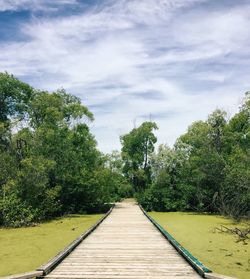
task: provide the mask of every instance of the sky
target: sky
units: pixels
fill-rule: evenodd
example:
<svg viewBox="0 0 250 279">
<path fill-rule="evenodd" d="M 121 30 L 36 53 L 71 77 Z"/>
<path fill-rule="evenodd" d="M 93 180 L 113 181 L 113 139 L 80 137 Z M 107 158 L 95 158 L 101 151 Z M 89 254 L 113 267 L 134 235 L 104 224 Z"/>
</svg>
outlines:
<svg viewBox="0 0 250 279">
<path fill-rule="evenodd" d="M 98 146 L 104 153 L 120 147 L 120 136 L 139 126 L 144 121 L 155 121 L 160 129 L 156 132 L 158 142 L 173 145 L 176 139 L 185 132 L 192 121 L 205 120 L 212 111 L 218 108 L 226 109 L 230 118 L 237 110 L 246 92 L 250 90 L 250 0 L 69 0 L 0 0 L 0 71 L 6 71 L 37 88 L 51 91 L 64 87 L 69 93 L 79 96 L 82 101 L 95 114 L 95 120 L 90 127 L 98 142 Z"/>
</svg>

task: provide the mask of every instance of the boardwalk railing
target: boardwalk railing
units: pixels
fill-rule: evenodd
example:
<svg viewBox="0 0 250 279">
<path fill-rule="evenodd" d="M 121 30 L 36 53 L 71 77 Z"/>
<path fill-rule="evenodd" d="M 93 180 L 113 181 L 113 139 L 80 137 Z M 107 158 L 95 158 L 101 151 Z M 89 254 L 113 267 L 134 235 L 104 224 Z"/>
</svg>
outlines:
<svg viewBox="0 0 250 279">
<path fill-rule="evenodd" d="M 32 271 L 24 273 L 20 274 L 17 274 L 4 277 L 1 277 L 0 279 L 26 279 L 35 278 L 43 275 L 43 272 L 41 271 Z"/>
<path fill-rule="evenodd" d="M 43 275 L 46 275 L 52 270 L 65 258 L 77 247 L 80 243 L 98 227 L 107 217 L 112 211 L 114 207 L 114 205 L 112 205 L 112 206 L 108 212 L 90 228 L 85 232 L 82 234 L 68 246 L 63 250 L 60 252 L 53 258 L 47 263 L 38 268 L 37 271 L 42 271 Z"/>
<path fill-rule="evenodd" d="M 17 274 L 4 277 L 0 277 L 0 279 L 25 279 L 38 278 L 46 275 L 52 270 L 66 257 L 87 237 L 90 234 L 101 224 L 112 211 L 114 207 L 114 203 L 107 213 L 85 232 L 72 242 L 63 250 L 57 254 L 54 258 L 50 259 L 46 264 L 44 264 L 38 268 L 34 271 L 26 272 L 21 274 Z"/>
<path fill-rule="evenodd" d="M 130 204 L 122 203 L 117 206 L 113 213 L 97 231 L 96 229 L 107 217 L 113 211 L 114 206 L 93 226 L 75 240 L 67 247 L 47 263 L 34 271 L 12 276 L 2 277 L 5 279 L 17 279 L 46 278 L 65 278 L 89 278 L 90 275 L 99 276 L 98 278 L 110 278 L 106 276 L 114 278 L 121 278 L 121 274 L 127 278 L 127 275 L 132 275 L 128 278 L 144 278 L 150 278 L 151 274 L 155 279 L 156 272 L 162 278 L 166 276 L 173 278 L 182 274 L 184 277 L 197 278 L 201 276 L 210 279 L 226 279 L 233 278 L 214 273 L 206 267 L 179 243 L 140 206 L 140 210 L 135 202 Z M 80 256 L 81 259 L 90 257 L 88 262 L 82 261 L 74 262 Z M 124 234 L 130 238 L 124 245 Z M 150 222 L 155 226 L 160 233 L 156 232 Z M 168 240 L 167 242 L 159 235 L 161 234 Z M 82 242 L 88 235 L 89 237 L 86 241 Z M 177 258 L 178 252 L 182 257 Z M 107 239 L 103 239 L 103 233 Z M 154 260 L 157 254 L 157 261 Z M 108 252 L 106 248 L 110 248 Z M 125 251 L 128 254 L 124 255 Z M 133 230 L 132 234 L 129 232 Z M 175 248 L 174 250 L 171 245 Z"/>
<path fill-rule="evenodd" d="M 208 268 L 204 266 L 204 265 L 179 243 L 175 240 L 173 236 L 171 235 L 160 225 L 150 216 L 147 213 L 143 208 L 141 205 L 139 205 L 141 209 L 144 214 L 153 224 L 162 234 L 173 246 L 191 265 L 200 275 L 204 276 L 205 273 L 211 273 L 212 271 Z"/>
<path fill-rule="evenodd" d="M 159 224 L 150 216 L 147 213 L 139 203 L 139 206 L 143 213 L 162 234 L 172 245 L 189 263 L 202 277 L 210 279 L 236 279 L 236 278 L 223 275 L 215 273 L 204 265 L 196 258 L 186 249 L 170 234 Z"/>
</svg>

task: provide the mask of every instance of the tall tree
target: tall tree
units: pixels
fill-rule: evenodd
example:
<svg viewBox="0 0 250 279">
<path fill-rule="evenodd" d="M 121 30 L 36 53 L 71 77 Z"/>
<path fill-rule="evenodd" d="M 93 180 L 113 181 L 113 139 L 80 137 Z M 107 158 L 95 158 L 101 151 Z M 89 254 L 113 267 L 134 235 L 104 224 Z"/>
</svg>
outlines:
<svg viewBox="0 0 250 279">
<path fill-rule="evenodd" d="M 153 132 L 154 130 L 158 129 L 156 123 L 152 122 L 143 122 L 138 128 L 134 128 L 131 132 L 125 135 L 121 136 L 122 150 L 122 158 L 124 161 L 124 167 L 123 169 L 125 174 L 131 181 L 136 191 L 140 191 L 146 188 L 150 181 L 150 174 L 151 176 L 149 158 L 150 154 L 154 151 L 154 145 L 157 141 L 157 139 Z"/>
<path fill-rule="evenodd" d="M 10 140 L 11 136 L 10 129 L 14 127 L 19 121 L 23 120 L 28 113 L 28 109 L 30 102 L 34 95 L 34 89 L 30 86 L 14 77 L 14 76 L 7 73 L 0 73 L 0 148 L 7 149 L 10 145 Z"/>
<path fill-rule="evenodd" d="M 11 120 L 11 118 L 18 118 L 22 119 L 27 112 L 27 108 L 30 101 L 34 93 L 34 89 L 30 86 L 14 77 L 14 76 L 7 73 L 0 73 L 0 122 L 7 122 Z"/>
<path fill-rule="evenodd" d="M 98 151 L 96 141 L 87 124 L 94 119 L 93 115 L 79 99 L 63 90 L 58 90 L 54 92 L 49 92 L 36 90 L 9 74 L 4 73 L 0 75 L 0 211 L 0 225 L 13 226 L 21 226 L 47 219 L 65 213 L 93 212 L 102 211 L 111 200 L 118 197 L 112 194 L 116 181 L 124 177 L 120 174 L 116 177 L 105 164 L 104 156 Z M 17 122 L 23 125 L 16 125 L 15 129 L 11 129 Z"/>
</svg>

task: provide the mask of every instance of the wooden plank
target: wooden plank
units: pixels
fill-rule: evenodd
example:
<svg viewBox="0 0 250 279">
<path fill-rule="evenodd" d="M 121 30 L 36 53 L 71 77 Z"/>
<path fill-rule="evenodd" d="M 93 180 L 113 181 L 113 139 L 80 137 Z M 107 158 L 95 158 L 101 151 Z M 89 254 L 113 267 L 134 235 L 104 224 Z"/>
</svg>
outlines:
<svg viewBox="0 0 250 279">
<path fill-rule="evenodd" d="M 178 253 L 145 216 L 136 203 L 120 203 L 115 206 L 112 212 L 102 223 L 98 228 L 94 231 L 71 252 L 57 267 L 46 276 L 46 278 L 58 278 L 62 279 L 66 278 L 83 279 L 126 279 L 155 278 L 159 279 L 164 278 L 177 278 L 181 279 L 192 278 L 201 278 L 195 271 Z"/>
<path fill-rule="evenodd" d="M 145 210 L 140 205 L 140 209 L 141 209 L 143 213 L 149 220 L 171 244 L 178 252 L 200 275 L 204 277 L 204 274 L 207 273 L 211 273 L 212 271 L 205 266 L 188 251 L 177 242 L 169 233 L 165 231 L 165 229 L 158 224 L 153 218 L 149 216 Z"/>
<path fill-rule="evenodd" d="M 44 276 L 45 275 L 47 274 L 52 270 L 77 247 L 80 243 L 98 227 L 108 216 L 112 211 L 114 206 L 112 206 L 108 212 L 98 221 L 89 229 L 81 235 L 68 246 L 63 250 L 60 252 L 53 258 L 47 263 L 38 268 L 37 271 L 42 271 Z"/>
<path fill-rule="evenodd" d="M 12 275 L 4 277 L 0 277 L 0 279 L 28 279 L 37 277 L 43 275 L 43 272 L 41 271 L 30 271 L 32 272 L 27 272 L 25 273 Z"/>
</svg>

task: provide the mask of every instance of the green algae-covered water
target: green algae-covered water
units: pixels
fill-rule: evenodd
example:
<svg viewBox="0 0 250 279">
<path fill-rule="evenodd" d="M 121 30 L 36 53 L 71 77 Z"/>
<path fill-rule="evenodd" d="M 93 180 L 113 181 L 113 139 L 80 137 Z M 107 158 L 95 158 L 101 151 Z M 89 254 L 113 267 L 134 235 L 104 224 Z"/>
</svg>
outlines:
<svg viewBox="0 0 250 279">
<path fill-rule="evenodd" d="M 12 274 L 21 273 L 34 270 L 54 256 L 71 242 L 95 223 L 103 216 L 101 215 L 73 215 L 68 217 L 62 218 L 49 222 L 41 224 L 35 227 L 11 229 L 6 229 L 4 228 L 0 229 L 0 276 L 4 276 Z"/>
<path fill-rule="evenodd" d="M 243 279 L 250 279 L 250 242 L 245 245 L 241 242 L 236 243 L 236 237 L 232 235 L 224 233 L 214 232 L 214 228 L 223 225 L 229 227 L 243 227 L 247 225 L 246 223 L 235 224 L 233 221 L 220 216 L 200 214 L 176 212 L 152 212 L 148 214 L 151 216 L 173 236 L 174 236 L 177 241 L 188 250 L 204 264 L 215 272 L 218 273 Z"/>
</svg>

